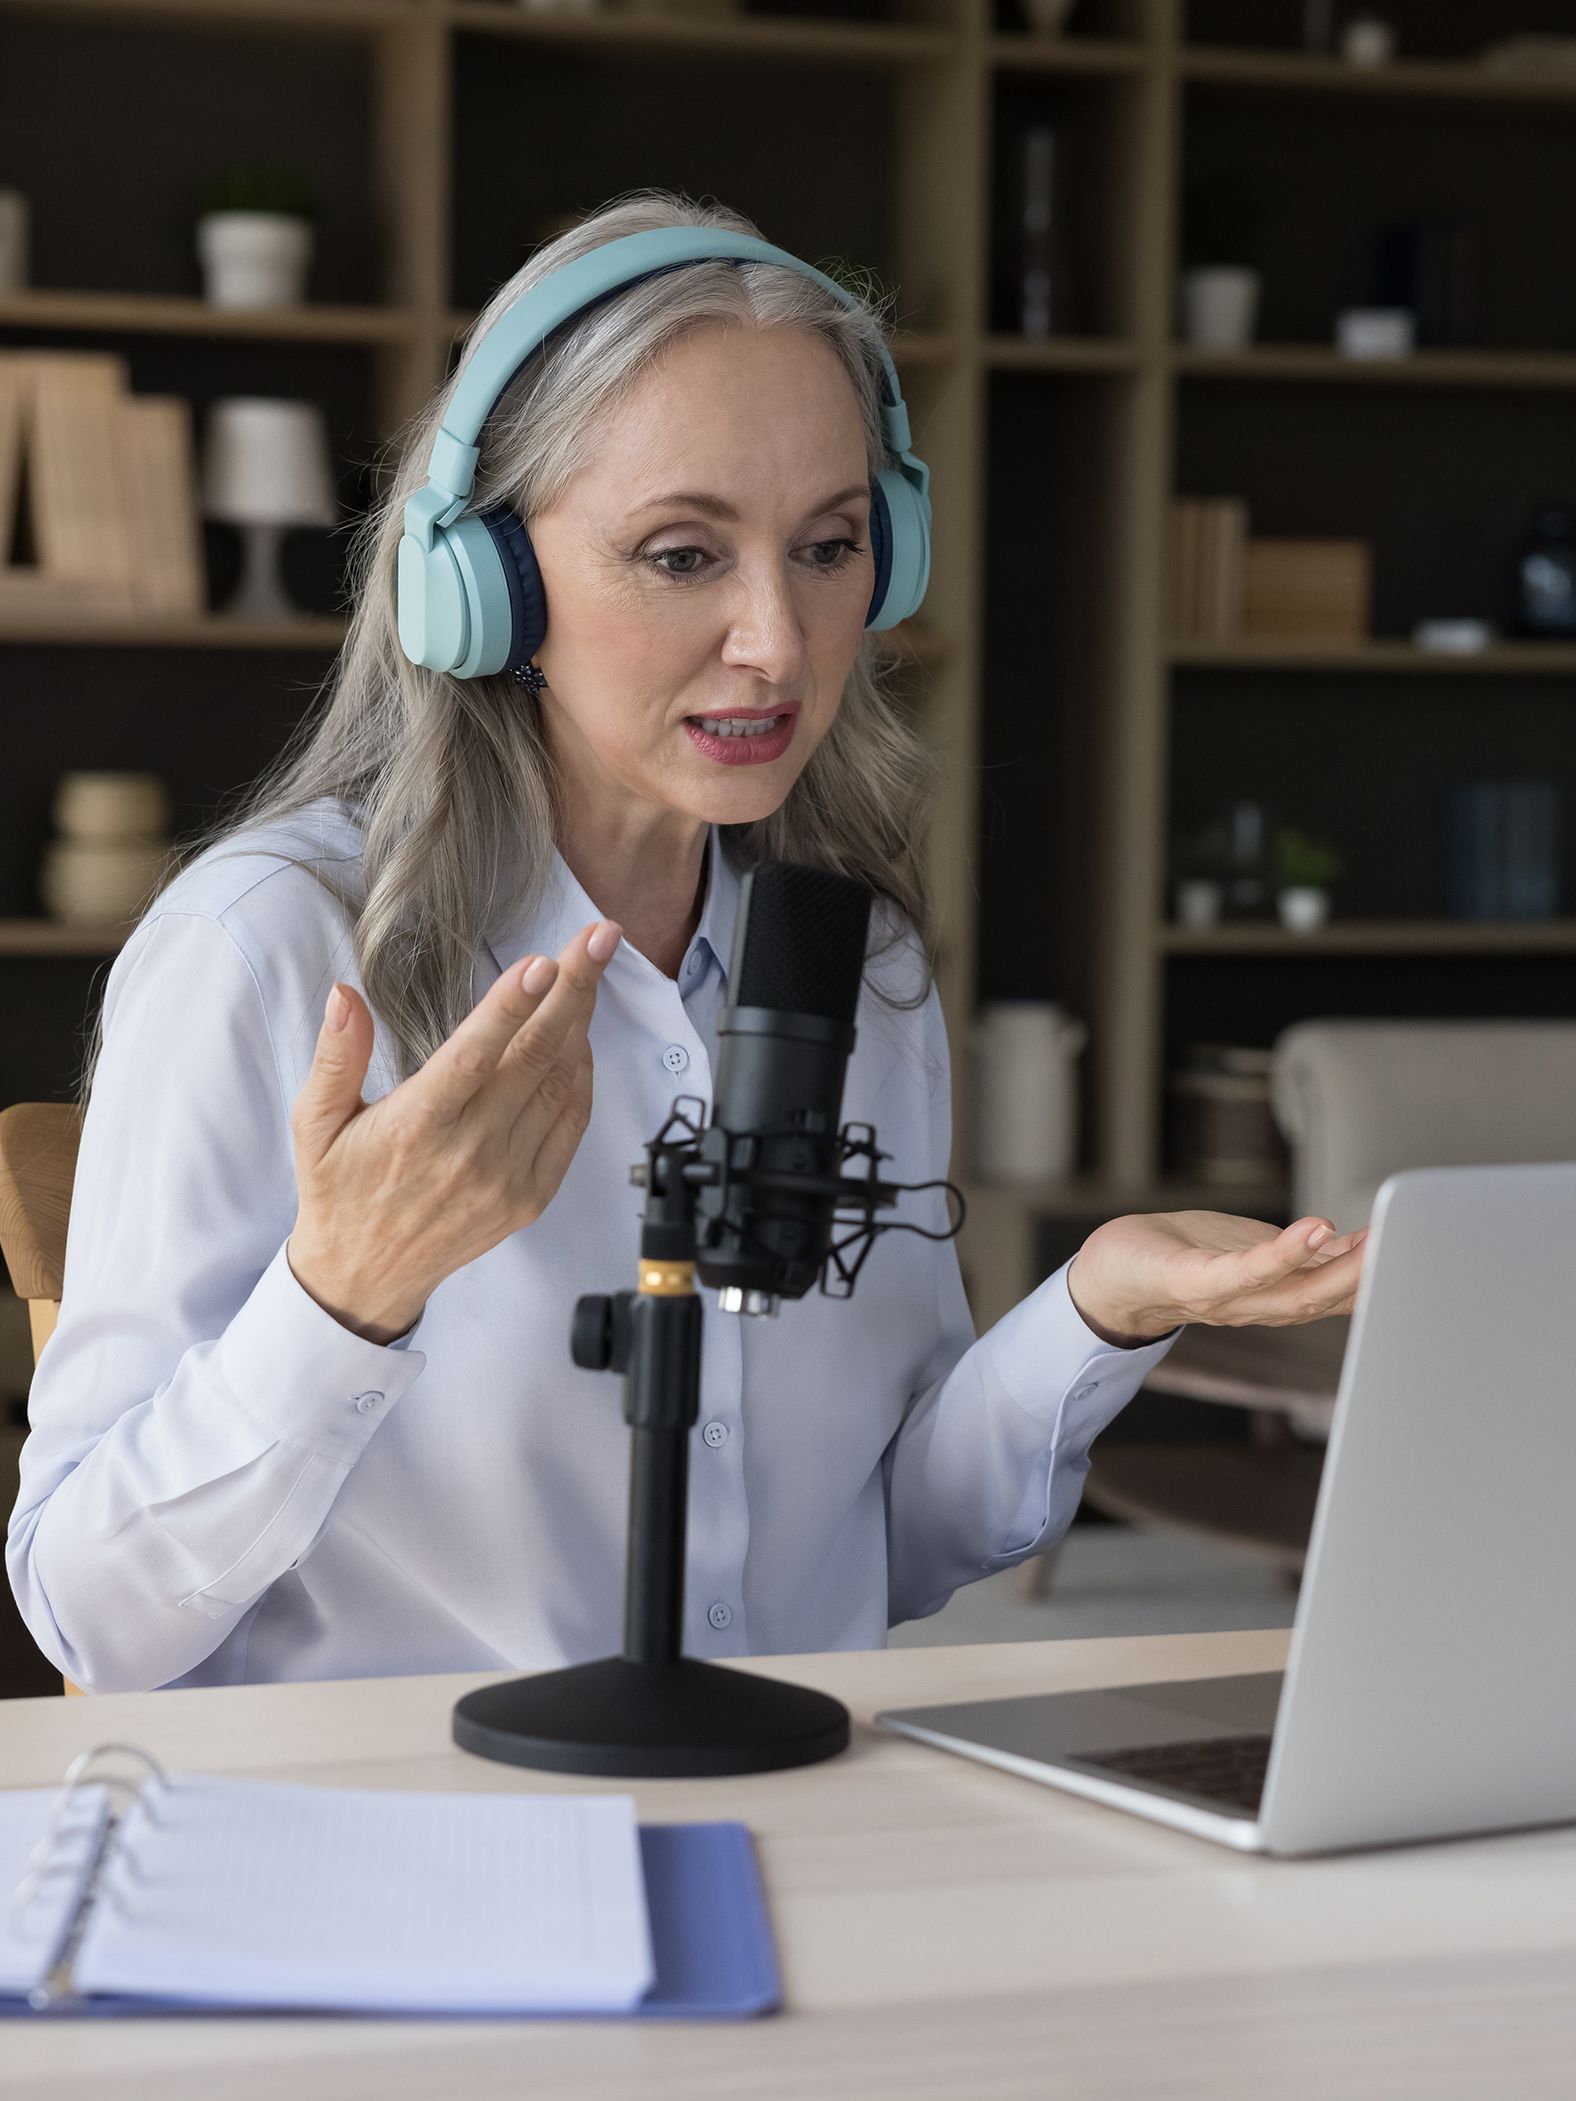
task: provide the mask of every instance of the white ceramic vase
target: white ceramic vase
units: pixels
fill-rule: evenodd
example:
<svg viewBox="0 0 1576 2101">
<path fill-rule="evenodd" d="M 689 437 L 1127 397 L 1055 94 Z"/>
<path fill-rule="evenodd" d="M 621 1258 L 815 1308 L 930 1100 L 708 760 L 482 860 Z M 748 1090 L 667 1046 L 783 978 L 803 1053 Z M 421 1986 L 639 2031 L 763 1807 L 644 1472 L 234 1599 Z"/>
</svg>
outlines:
<svg viewBox="0 0 1576 2101">
<path fill-rule="evenodd" d="M 1052 1002 L 1008 1001 L 986 1005 L 973 1032 L 977 1077 L 974 1139 L 975 1169 L 986 1182 L 1017 1182 L 1065 1179 L 1076 1167 L 1078 1134 L 1078 1056 L 1086 1041 L 1086 1029 Z"/>
</svg>

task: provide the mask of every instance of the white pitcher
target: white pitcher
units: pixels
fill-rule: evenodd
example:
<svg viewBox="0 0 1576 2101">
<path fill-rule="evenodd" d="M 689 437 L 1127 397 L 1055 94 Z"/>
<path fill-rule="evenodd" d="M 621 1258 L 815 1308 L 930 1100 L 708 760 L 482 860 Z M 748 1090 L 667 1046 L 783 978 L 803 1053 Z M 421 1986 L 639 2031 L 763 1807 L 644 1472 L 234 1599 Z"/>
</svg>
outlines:
<svg viewBox="0 0 1576 2101">
<path fill-rule="evenodd" d="M 1019 1182 L 1063 1179 L 1075 1172 L 1078 1152 L 1078 1056 L 1087 1041 L 1086 1027 L 1052 1002 L 1017 1000 L 986 1004 L 971 1035 L 976 1057 L 974 1132 L 974 1171 L 985 1181 Z"/>
</svg>

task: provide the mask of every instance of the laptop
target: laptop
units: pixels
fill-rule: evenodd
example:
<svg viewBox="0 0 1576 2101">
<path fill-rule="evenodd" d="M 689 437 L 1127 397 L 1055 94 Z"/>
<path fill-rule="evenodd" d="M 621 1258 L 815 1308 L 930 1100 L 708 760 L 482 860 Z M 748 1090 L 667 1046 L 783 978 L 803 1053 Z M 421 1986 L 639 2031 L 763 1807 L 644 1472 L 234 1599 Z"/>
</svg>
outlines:
<svg viewBox="0 0 1576 2101">
<path fill-rule="evenodd" d="M 1392 1174 L 1376 1197 L 1285 1671 L 894 1710 L 875 1716 L 882 1728 L 1245 1851 L 1299 1855 L 1576 1820 L 1576 1163 L 1419 1169 Z"/>
</svg>

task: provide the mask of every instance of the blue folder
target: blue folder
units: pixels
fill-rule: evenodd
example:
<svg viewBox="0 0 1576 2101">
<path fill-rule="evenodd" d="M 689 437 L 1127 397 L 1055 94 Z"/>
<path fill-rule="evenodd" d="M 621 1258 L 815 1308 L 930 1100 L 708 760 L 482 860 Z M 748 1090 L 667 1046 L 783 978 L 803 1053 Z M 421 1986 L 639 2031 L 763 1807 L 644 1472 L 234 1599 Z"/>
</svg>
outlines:
<svg viewBox="0 0 1576 2101">
<path fill-rule="evenodd" d="M 782 1994 L 771 1929 L 748 1826 L 739 1821 L 639 1826 L 656 1976 L 645 1999 L 625 2017 L 734 2018 L 768 2013 L 780 2007 Z"/>
<path fill-rule="evenodd" d="M 732 2019 L 769 2013 L 781 2006 L 782 1992 L 773 1939 L 750 1831 L 742 1821 L 640 1825 L 641 1849 L 656 1975 L 652 1986 L 640 2004 L 622 2013 L 420 2014 L 422 2019 Z M 244 2014 L 254 2018 L 325 2018 L 320 2010 L 199 2005 L 126 1995 L 93 1995 L 33 2014 L 24 2000 L 0 1994 L 0 2015 L 28 2015 L 37 2020 L 102 2016 Z M 380 2011 L 376 2014 L 331 2013 L 327 2019 L 403 2018 Z"/>
</svg>

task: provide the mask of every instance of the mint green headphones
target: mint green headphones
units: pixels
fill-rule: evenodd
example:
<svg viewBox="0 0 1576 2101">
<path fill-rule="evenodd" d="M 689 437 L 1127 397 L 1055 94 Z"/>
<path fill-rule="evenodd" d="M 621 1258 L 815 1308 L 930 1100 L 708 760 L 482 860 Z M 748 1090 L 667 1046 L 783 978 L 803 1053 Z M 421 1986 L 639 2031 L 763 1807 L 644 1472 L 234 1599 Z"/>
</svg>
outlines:
<svg viewBox="0 0 1576 2101">
<path fill-rule="evenodd" d="M 483 424 L 520 366 L 548 337 L 603 296 L 659 271 L 706 259 L 769 261 L 810 277 L 850 308 L 857 301 L 834 281 L 782 249 L 749 236 L 702 227 L 637 231 L 579 256 L 521 295 L 481 341 L 466 366 L 432 448 L 426 485 L 408 499 L 398 554 L 397 611 L 400 645 L 411 662 L 464 680 L 506 671 L 538 691 L 543 675 L 530 663 L 547 632 L 547 610 L 542 579 L 524 522 L 505 504 L 479 512 L 469 507 Z M 908 415 L 892 359 L 882 347 L 881 415 L 889 458 L 872 483 L 870 529 L 876 576 L 865 627 L 888 629 L 913 613 L 924 599 L 930 568 L 929 468 L 912 454 Z"/>
</svg>

